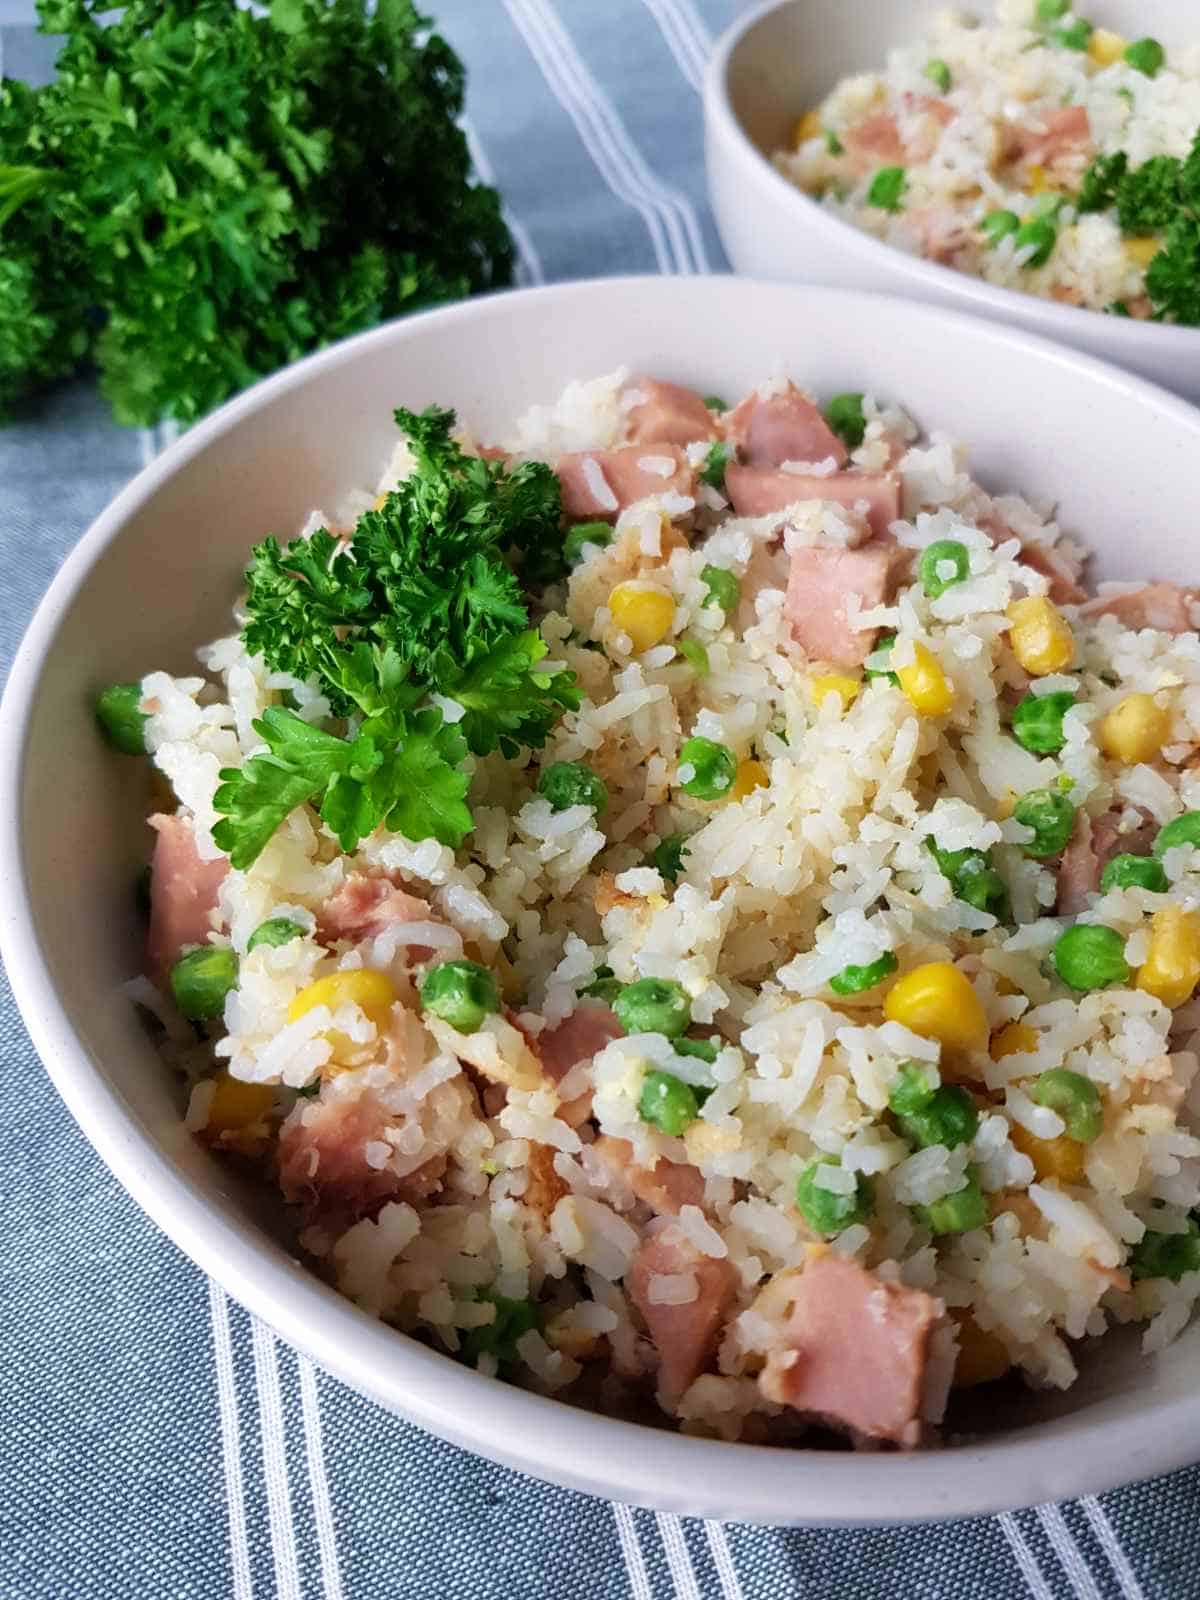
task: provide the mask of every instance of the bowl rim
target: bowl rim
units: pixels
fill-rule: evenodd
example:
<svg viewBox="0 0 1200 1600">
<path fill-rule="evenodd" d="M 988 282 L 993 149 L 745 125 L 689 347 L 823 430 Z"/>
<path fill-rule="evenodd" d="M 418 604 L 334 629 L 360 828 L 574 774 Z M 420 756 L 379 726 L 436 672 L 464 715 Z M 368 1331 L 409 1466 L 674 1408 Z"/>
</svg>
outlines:
<svg viewBox="0 0 1200 1600">
<path fill-rule="evenodd" d="M 37 937 L 21 839 L 29 713 L 61 620 L 85 585 L 96 561 L 176 470 L 255 412 L 378 346 L 404 344 L 431 326 L 490 319 L 515 299 L 548 305 L 630 294 L 645 313 L 654 297 L 713 291 L 735 283 L 745 296 L 803 297 L 828 304 L 831 318 L 869 303 L 890 306 L 909 323 L 959 324 L 977 340 L 1023 346 L 1031 355 L 1076 369 L 1087 381 L 1123 389 L 1130 405 L 1151 403 L 1197 431 L 1200 412 L 1144 379 L 1020 330 L 892 296 L 720 276 L 682 280 L 659 276 L 594 279 L 487 295 L 383 325 L 307 357 L 257 384 L 184 434 L 131 481 L 98 517 L 67 557 L 37 608 L 14 659 L 0 708 L 0 907 L 0 950 L 19 1009 L 46 1070 L 89 1141 L 137 1204 L 212 1280 L 321 1367 L 401 1416 L 476 1454 L 564 1487 L 678 1513 L 770 1525 L 864 1526 L 966 1517 L 1102 1491 L 1193 1462 L 1200 1433 L 1200 1394 L 1187 1404 L 1149 1392 L 1129 1414 L 1106 1420 L 1072 1417 L 1036 1426 L 1034 1431 L 904 1456 L 774 1448 L 696 1438 L 596 1414 L 480 1375 L 390 1328 L 344 1298 L 248 1221 L 224 1215 L 143 1129 L 116 1090 L 105 1081 L 66 1017 Z"/>
<path fill-rule="evenodd" d="M 706 69 L 703 91 L 704 114 L 709 137 L 719 140 L 735 154 L 748 177 L 765 185 L 764 198 L 774 205 L 788 207 L 809 227 L 900 282 L 884 292 L 905 293 L 915 284 L 930 294 L 958 298 L 965 308 L 995 319 L 1019 318 L 1047 336 L 1072 341 L 1092 337 L 1111 341 L 1110 360 L 1132 360 L 1151 349 L 1159 356 L 1196 357 L 1200 352 L 1200 328 L 1109 316 L 1089 308 L 1066 305 L 1029 293 L 992 284 L 984 279 L 907 252 L 877 238 L 831 212 L 784 177 L 748 135 L 733 107 L 729 84 L 736 57 L 750 32 L 773 14 L 804 7 L 805 0 L 763 0 L 737 18 L 717 40 Z"/>
</svg>

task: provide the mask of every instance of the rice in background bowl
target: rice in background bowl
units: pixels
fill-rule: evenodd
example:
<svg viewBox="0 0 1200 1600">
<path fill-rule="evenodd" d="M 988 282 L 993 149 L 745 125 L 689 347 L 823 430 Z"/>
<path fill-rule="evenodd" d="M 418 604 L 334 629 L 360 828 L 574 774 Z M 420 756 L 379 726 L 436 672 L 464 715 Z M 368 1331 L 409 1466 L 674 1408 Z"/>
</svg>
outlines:
<svg viewBox="0 0 1200 1600">
<path fill-rule="evenodd" d="M 1032 363 L 1047 407 L 1066 413 L 1085 405 L 1091 426 L 1065 494 L 1064 518 L 1114 551 L 1105 573 L 1132 578 L 1144 567 L 1116 538 L 1149 503 L 1146 486 L 1106 478 L 1105 455 L 1131 434 L 1123 380 L 1079 375 L 1072 360 L 963 324 L 944 331 L 922 312 L 834 295 L 803 296 L 745 285 L 628 283 L 547 291 L 487 307 L 495 323 L 458 313 L 387 331 L 311 362 L 299 375 L 320 381 L 318 400 L 290 375 L 227 413 L 242 426 L 205 425 L 127 497 L 128 532 L 108 547 L 104 525 L 69 566 L 13 677 L 14 698 L 40 684 L 29 735 L 23 859 L 37 909 L 37 928 L 72 1020 L 60 1009 L 38 951 L 8 931 L 5 952 L 27 1015 L 88 1129 L 132 1187 L 210 1269 L 297 1342 L 360 1385 L 449 1436 L 563 1481 L 664 1503 L 663 1482 L 676 1484 L 673 1506 L 761 1518 L 861 1517 L 878 1462 L 770 1455 L 769 1466 L 747 1448 L 642 1434 L 634 1453 L 627 1426 L 579 1415 L 479 1379 L 379 1331 L 271 1253 L 237 1214 L 252 1203 L 178 1138 L 178 1111 L 113 987 L 131 971 L 133 942 L 117 950 L 106 930 L 142 848 L 136 828 L 121 835 L 130 804 L 125 780 L 94 754 L 90 721 L 79 696 L 79 660 L 95 662 L 94 683 L 126 676 L 170 640 L 216 632 L 248 531 L 299 522 L 308 507 L 367 477 L 389 442 L 371 416 L 395 400 L 396 351 L 403 349 L 406 394 L 415 403 L 452 393 L 484 431 L 573 371 L 611 368 L 620 353 L 700 383 L 718 371 L 729 389 L 749 385 L 781 357 L 825 393 L 845 383 L 847 372 L 870 374 L 870 386 L 905 396 L 918 416 L 958 414 L 981 441 L 981 472 L 990 483 L 1024 481 L 1036 494 L 1056 490 L 1060 448 L 1032 434 L 1014 449 Z M 1153 1398 L 1121 1360 L 1086 1375 L 1078 1417 L 903 1466 L 886 1497 L 891 1515 L 941 1515 L 1007 1499 L 1075 1492 L 1100 1453 L 1079 1448 L 1082 1432 L 1100 1426 L 1108 1450 L 1135 1471 L 1170 1465 L 1147 1422 L 1157 1407 L 1188 1393 L 1186 1342 L 1156 1362 Z M 1143 394 L 1143 411 L 1154 411 L 1139 454 L 1158 486 L 1160 573 L 1184 579 L 1188 560 L 1173 531 L 1184 523 L 1187 493 L 1176 464 L 1194 441 L 1193 419 L 1164 399 Z M 122 635 L 103 652 L 80 653 L 116 597 L 138 586 L 160 609 L 125 610 Z M 193 539 L 204 577 L 189 595 L 152 577 L 156 562 L 172 571 Z M 39 780 L 57 770 L 65 740 L 90 775 L 86 793 Z M 322 433 L 327 415 L 345 412 L 345 476 L 334 468 Z M 505 359 L 503 379 L 481 384 L 475 364 L 481 331 Z M 581 334 L 580 310 L 602 296 L 606 327 Z M 71 840 L 75 892 L 68 908 L 61 894 L 64 838 Z M 220 548 L 198 541 L 203 530 L 224 529 L 233 498 L 240 514 Z M 117 1087 L 127 1112 L 79 1051 L 78 1038 Z M 987 415 L 980 415 L 977 376 L 985 366 L 991 375 Z M 712 1490 L 712 1464 L 725 1452 L 728 1488 Z M 649 312 L 656 339 L 640 343 L 632 331 Z M 83 937 L 82 905 L 97 907 L 96 931 Z M 544 350 L 562 346 L 562 367 L 547 375 Z M 538 1447 L 528 1448 L 522 1419 L 538 1418 Z M 921 348 L 881 357 L 915 334 Z M 973 355 L 970 379 L 949 356 Z M 165 524 L 178 534 L 168 546 L 158 535 Z M 583 1438 L 592 1468 L 577 1466 Z M 778 348 L 783 327 L 796 354 Z M 63 649 L 41 653 L 56 633 Z"/>
</svg>

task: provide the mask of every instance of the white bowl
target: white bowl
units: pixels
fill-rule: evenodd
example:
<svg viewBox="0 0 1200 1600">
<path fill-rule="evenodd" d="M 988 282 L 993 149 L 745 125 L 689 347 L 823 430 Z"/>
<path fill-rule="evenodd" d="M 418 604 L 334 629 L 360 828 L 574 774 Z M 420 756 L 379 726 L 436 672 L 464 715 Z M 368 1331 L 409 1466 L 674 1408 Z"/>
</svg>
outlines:
<svg viewBox="0 0 1200 1600">
<path fill-rule="evenodd" d="M 23 1016 L 55 1083 L 97 1150 L 147 1213 L 207 1272 L 294 1345 L 359 1390 L 453 1442 L 563 1485 L 685 1513 L 768 1523 L 865 1523 L 959 1516 L 1095 1491 L 1192 1461 L 1200 1433 L 1200 1329 L 1146 1362 L 1131 1339 L 1107 1344 L 1069 1395 L 1017 1397 L 1009 1413 L 984 1419 L 987 1435 L 914 1456 L 770 1450 L 690 1438 L 586 1413 L 477 1375 L 374 1321 L 326 1287 L 281 1246 L 278 1207 L 209 1156 L 180 1126 L 181 1095 L 117 986 L 139 969 L 141 947 L 130 887 L 147 850 L 145 765 L 106 752 L 91 721 L 96 688 L 158 667 L 186 671 L 193 646 L 225 630 L 249 544 L 268 529 L 285 534 L 348 487 L 372 483 L 393 442 L 392 407 L 451 402 L 485 434 L 571 377 L 628 365 L 733 396 L 783 365 L 821 393 L 862 387 L 902 400 L 919 420 L 972 442 L 983 482 L 1061 499 L 1065 523 L 1100 549 L 1104 576 L 1195 579 L 1194 514 L 1200 415 L 1141 381 L 1013 331 L 884 298 L 736 279 L 603 280 L 484 299 L 388 326 L 312 357 L 262 384 L 193 429 L 127 487 L 73 551 L 39 609 L 15 662 L 0 713 L 0 945 Z"/>
<path fill-rule="evenodd" d="M 1122 319 L 1001 288 L 937 263 L 914 257 L 850 225 L 807 196 L 775 170 L 768 156 L 787 143 L 799 112 L 822 101 L 843 75 L 883 69 L 889 49 L 917 39 L 924 19 L 945 9 L 945 0 L 777 0 L 740 18 L 719 41 L 708 68 L 704 98 L 709 191 L 720 235 L 733 268 L 748 275 L 893 293 L 983 316 L 1047 336 L 1140 373 L 1192 399 L 1200 399 L 1200 330 Z M 1169 49 L 1200 42 L 1200 21 L 1191 7 L 1162 0 L 1099 0 L 1087 8 L 1089 18 L 1135 38 L 1150 31 Z M 990 0 L 965 0 L 955 9 L 983 18 L 991 13 Z"/>
</svg>

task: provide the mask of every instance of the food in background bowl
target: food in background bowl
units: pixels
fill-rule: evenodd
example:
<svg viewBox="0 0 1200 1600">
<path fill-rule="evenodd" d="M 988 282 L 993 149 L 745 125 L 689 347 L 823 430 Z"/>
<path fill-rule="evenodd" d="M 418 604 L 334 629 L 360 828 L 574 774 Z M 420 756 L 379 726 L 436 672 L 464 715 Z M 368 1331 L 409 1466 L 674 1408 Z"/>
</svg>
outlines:
<svg viewBox="0 0 1200 1600">
<path fill-rule="evenodd" d="M 775 153 L 779 170 L 842 218 L 893 245 L 1004 287 L 1116 315 L 1198 326 L 1200 317 L 1200 49 L 1166 51 L 1154 37 L 1127 39 L 1070 11 L 1065 0 L 998 0 L 995 22 L 983 26 L 949 12 L 932 20 L 922 38 L 890 55 L 886 71 L 848 77 L 796 124 L 794 148 Z"/>
<path fill-rule="evenodd" d="M 1179 1333 L 1200 1290 L 1200 1149 L 1188 1110 L 1200 945 L 1195 868 L 1200 837 L 1200 659 L 1193 594 L 1162 582 L 1085 594 L 1080 554 L 1044 507 L 982 491 L 947 437 L 923 440 L 902 410 L 850 392 L 818 405 L 786 379 L 771 379 L 732 408 L 661 381 L 617 375 L 573 386 L 490 449 L 453 432 L 451 412 L 396 413 L 406 437 L 381 484 L 289 543 L 256 546 L 235 634 L 202 648 L 195 678 L 152 672 L 101 697 L 100 720 L 121 749 L 148 749 L 179 804 L 155 815 L 147 971 L 130 991 L 159 1021 L 168 1058 L 193 1081 L 186 1121 L 199 1137 L 278 1183 L 316 1266 L 360 1305 L 487 1372 L 621 1414 L 651 1395 L 687 1431 L 793 1443 L 822 1421 L 863 1440 L 914 1446 L 942 1419 L 948 1391 L 1021 1370 L 1036 1384 L 1070 1385 L 1075 1341 L 1143 1319 L 1148 1350 Z"/>
</svg>

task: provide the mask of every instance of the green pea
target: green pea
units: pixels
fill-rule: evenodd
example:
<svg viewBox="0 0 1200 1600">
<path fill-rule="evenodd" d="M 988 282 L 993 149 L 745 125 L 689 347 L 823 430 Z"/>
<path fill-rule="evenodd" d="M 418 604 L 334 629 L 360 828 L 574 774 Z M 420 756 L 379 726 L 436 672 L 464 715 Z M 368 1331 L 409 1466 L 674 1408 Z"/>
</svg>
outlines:
<svg viewBox="0 0 1200 1600">
<path fill-rule="evenodd" d="M 1127 982 L 1130 972 L 1124 957 L 1124 939 L 1117 931 L 1101 925 L 1076 924 L 1060 935 L 1053 948 L 1052 959 L 1059 977 L 1071 988 L 1085 992 Z"/>
<path fill-rule="evenodd" d="M 870 183 L 866 197 L 867 203 L 874 207 L 895 213 L 902 209 L 901 201 L 906 182 L 906 169 L 901 166 L 888 166 L 878 170 Z"/>
<path fill-rule="evenodd" d="M 685 793 L 697 799 L 712 800 L 723 798 L 732 787 L 736 777 L 737 763 L 733 753 L 725 746 L 699 735 L 685 740 L 680 750 L 680 772 L 690 768 L 690 776 L 680 779 L 680 785 Z"/>
<path fill-rule="evenodd" d="M 699 1114 L 699 1104 L 691 1086 L 670 1073 L 656 1070 L 645 1074 L 639 1102 L 639 1114 L 643 1120 L 655 1126 L 670 1136 L 680 1136 Z"/>
<path fill-rule="evenodd" d="M 649 977 L 624 985 L 613 1003 L 618 1020 L 627 1034 L 660 1033 L 673 1040 L 683 1034 L 691 1022 L 691 1003 L 683 986 L 673 980 Z"/>
<path fill-rule="evenodd" d="M 998 872 L 989 865 L 976 872 L 964 874 L 955 885 L 956 896 L 966 903 L 993 916 L 999 921 L 1008 921 L 1010 907 L 1007 886 Z"/>
<path fill-rule="evenodd" d="M 905 1116 L 919 1111 L 929 1104 L 937 1091 L 938 1083 L 931 1080 L 931 1072 L 936 1080 L 936 1070 L 925 1063 L 917 1061 L 909 1061 L 902 1064 L 889 1088 L 888 1099 L 889 1108 L 898 1115 Z"/>
<path fill-rule="evenodd" d="M 689 852 L 686 837 L 683 833 L 674 833 L 663 837 L 650 855 L 650 862 L 667 881 L 674 883 L 684 870 L 684 859 Z"/>
<path fill-rule="evenodd" d="M 897 635 L 893 632 L 880 635 L 868 661 L 882 656 L 886 658 L 890 656 L 896 642 Z M 888 682 L 895 686 L 899 685 L 898 675 L 885 667 L 864 666 L 864 678 L 869 680 L 880 679 Z"/>
<path fill-rule="evenodd" d="M 306 930 L 303 926 L 291 919 L 281 917 L 265 920 L 251 935 L 246 945 L 247 954 L 261 945 L 276 947 L 284 946 L 296 938 L 303 936 Z"/>
<path fill-rule="evenodd" d="M 1186 1233 L 1168 1234 L 1148 1231 L 1133 1248 L 1130 1255 L 1131 1276 L 1136 1281 L 1157 1278 L 1164 1278 L 1177 1284 L 1185 1274 L 1200 1271 L 1200 1229 L 1194 1219 L 1189 1219 Z"/>
<path fill-rule="evenodd" d="M 963 581 L 968 577 L 970 568 L 969 553 L 965 545 L 955 540 L 939 540 L 929 545 L 923 552 L 919 562 L 918 573 L 924 592 L 933 599 L 939 597 L 949 588 Z M 939 570 L 944 563 L 954 567 L 951 576 L 944 576 Z"/>
<path fill-rule="evenodd" d="M 844 153 L 844 146 L 836 133 L 830 129 L 825 129 L 824 135 L 827 151 L 834 156 L 838 156 Z"/>
<path fill-rule="evenodd" d="M 702 603 L 703 607 L 718 606 L 724 612 L 727 618 L 735 611 L 740 599 L 740 583 L 733 571 L 713 565 L 706 565 L 701 572 L 701 580 L 708 591 Z"/>
<path fill-rule="evenodd" d="M 927 1206 L 918 1206 L 913 1209 L 919 1220 L 936 1236 L 960 1234 L 986 1226 L 988 1215 L 987 1202 L 980 1188 L 977 1175 L 968 1168 L 967 1183 L 963 1188 Z"/>
<path fill-rule="evenodd" d="M 539 1320 L 538 1310 L 532 1301 L 509 1299 L 489 1289 L 476 1294 L 479 1301 L 492 1303 L 497 1310 L 492 1323 L 468 1330 L 464 1333 L 461 1350 L 462 1358 L 473 1365 L 477 1364 L 480 1356 L 486 1354 L 493 1356 L 502 1364 L 510 1363 L 518 1359 L 517 1343 L 524 1334 L 537 1328 Z"/>
<path fill-rule="evenodd" d="M 1081 52 L 1087 50 L 1094 29 L 1091 23 L 1083 19 L 1077 19 L 1068 25 L 1051 30 L 1050 38 L 1063 48 Z"/>
<path fill-rule="evenodd" d="M 849 449 L 854 449 L 863 443 L 867 424 L 864 409 L 864 394 L 860 392 L 846 392 L 834 396 L 824 410 L 825 419 L 832 431 L 839 436 Z"/>
<path fill-rule="evenodd" d="M 103 736 L 112 747 L 122 753 L 133 755 L 146 755 L 145 736 L 146 714 L 140 711 L 141 689 L 140 683 L 118 683 L 105 688 L 96 699 L 95 715 Z"/>
<path fill-rule="evenodd" d="M 952 1149 L 973 1139 L 978 1127 L 978 1112 L 968 1091 L 958 1085 L 943 1085 L 936 1089 L 923 1104 L 910 1111 L 897 1114 L 898 1127 L 903 1136 L 917 1148 L 927 1148 L 938 1144 Z"/>
<path fill-rule="evenodd" d="M 1075 703 L 1075 695 L 1068 691 L 1057 691 L 1041 695 L 1027 695 L 1014 709 L 1012 721 L 1013 735 L 1021 746 L 1034 754 L 1057 754 L 1066 742 L 1062 723 L 1066 713 Z"/>
<path fill-rule="evenodd" d="M 718 1052 L 718 1043 L 712 1039 L 677 1038 L 672 1045 L 676 1053 L 683 1056 L 702 1060 L 709 1065 L 715 1063 Z"/>
<path fill-rule="evenodd" d="M 1040 1105 L 1048 1107 L 1063 1118 L 1068 1136 L 1080 1142 L 1088 1143 L 1097 1138 L 1102 1130 L 1103 1118 L 1099 1091 L 1090 1079 L 1068 1068 L 1051 1068 L 1042 1073 L 1031 1088 L 1031 1097 Z"/>
<path fill-rule="evenodd" d="M 1048 261 L 1057 243 L 1057 228 L 1049 217 L 1034 217 L 1021 225 L 1013 236 L 1014 245 L 1018 251 L 1033 247 L 1024 265 L 1031 267 L 1040 267 Z"/>
<path fill-rule="evenodd" d="M 704 646 L 696 641 L 684 638 L 676 641 L 676 647 L 679 653 L 687 662 L 696 676 L 700 678 L 708 677 L 710 670 L 708 653 Z"/>
<path fill-rule="evenodd" d="M 995 248 L 1003 238 L 1016 233 L 1021 225 L 1019 216 L 1010 210 L 998 209 L 987 214 L 980 225 L 989 247 Z"/>
<path fill-rule="evenodd" d="M 1070 7 L 1070 0 L 1037 0 L 1036 15 L 1038 21 L 1044 23 L 1052 22 L 1066 14 Z"/>
<path fill-rule="evenodd" d="M 734 456 L 734 449 L 723 441 L 716 441 L 710 447 L 700 474 L 701 480 L 710 486 L 719 490 L 723 488 L 726 467 Z"/>
<path fill-rule="evenodd" d="M 1101 891 L 1106 892 L 1112 889 L 1137 887 L 1157 893 L 1165 893 L 1169 886 L 1163 866 L 1155 857 L 1129 854 L 1121 854 L 1111 858 L 1104 868 L 1101 877 Z"/>
<path fill-rule="evenodd" d="M 495 979 L 488 970 L 476 963 L 465 959 L 444 962 L 433 967 L 422 980 L 419 991 L 422 1007 L 462 1034 L 469 1034 L 478 1030 L 487 1016 L 499 1011 L 499 997 Z"/>
<path fill-rule="evenodd" d="M 1160 858 L 1169 849 L 1185 845 L 1200 847 L 1200 811 L 1190 811 L 1183 814 L 1165 825 L 1159 832 L 1152 847 L 1154 856 Z"/>
<path fill-rule="evenodd" d="M 1129 44 L 1124 53 L 1126 63 L 1150 78 L 1154 78 L 1165 63 L 1165 52 L 1161 44 L 1153 37 L 1145 37 Z"/>
<path fill-rule="evenodd" d="M 216 1019 L 222 1015 L 227 995 L 236 984 L 238 975 L 238 962 L 234 951 L 227 947 L 205 946 L 191 952 L 175 963 L 170 972 L 170 985 L 178 1008 L 184 1017 L 195 1021 Z"/>
<path fill-rule="evenodd" d="M 1034 839 L 1020 847 L 1027 856 L 1040 860 L 1057 855 L 1064 849 L 1074 828 L 1076 808 L 1061 792 L 1046 788 L 1030 791 L 1019 799 L 1013 809 L 1013 817 L 1017 822 L 1033 831 Z"/>
<path fill-rule="evenodd" d="M 599 1000 L 611 1006 L 621 988 L 621 984 L 614 976 L 611 968 L 606 965 L 597 967 L 590 983 L 579 991 L 581 995 Z"/>
<path fill-rule="evenodd" d="M 951 90 L 952 76 L 947 63 L 939 58 L 933 58 L 926 65 L 923 70 L 925 77 L 931 82 L 944 94 Z"/>
<path fill-rule="evenodd" d="M 719 395 L 711 394 L 704 397 L 703 402 L 707 409 L 715 412 L 722 413 L 729 409 L 727 402 Z"/>
<path fill-rule="evenodd" d="M 580 762 L 555 762 L 543 769 L 538 782 L 538 792 L 549 801 L 552 811 L 558 813 L 577 805 L 589 806 L 598 815 L 602 815 L 608 804 L 608 792 L 603 780 Z"/>
<path fill-rule="evenodd" d="M 586 521 L 574 524 L 567 532 L 563 544 L 563 556 L 568 566 L 574 567 L 584 558 L 585 547 L 590 545 L 601 549 L 611 545 L 614 531 L 610 525 L 602 521 Z"/>
<path fill-rule="evenodd" d="M 886 952 L 874 962 L 866 965 L 849 965 L 829 980 L 829 986 L 837 995 L 848 995 L 865 991 L 875 987 L 898 969 L 898 960 L 892 952 Z"/>
<path fill-rule="evenodd" d="M 873 1188 L 869 1179 L 860 1173 L 856 1175 L 854 1190 L 844 1194 L 822 1187 L 814 1181 L 818 1170 L 824 1167 L 837 1168 L 841 1164 L 835 1160 L 818 1158 L 805 1168 L 798 1179 L 796 1191 L 796 1204 L 806 1222 L 818 1233 L 827 1235 L 837 1233 L 854 1224 L 865 1222 L 874 1210 Z"/>
</svg>

